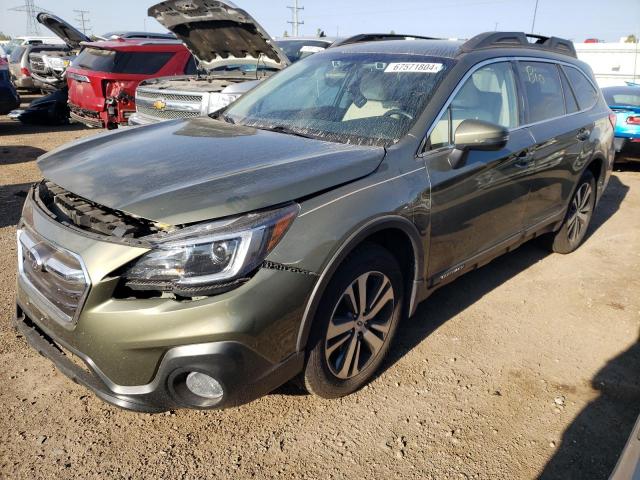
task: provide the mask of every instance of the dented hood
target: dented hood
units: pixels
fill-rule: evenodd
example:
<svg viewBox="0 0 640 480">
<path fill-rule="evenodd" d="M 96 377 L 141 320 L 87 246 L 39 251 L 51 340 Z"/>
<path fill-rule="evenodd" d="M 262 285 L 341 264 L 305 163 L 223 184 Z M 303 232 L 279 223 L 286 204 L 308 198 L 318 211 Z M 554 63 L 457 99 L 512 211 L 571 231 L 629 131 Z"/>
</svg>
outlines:
<svg viewBox="0 0 640 480">
<path fill-rule="evenodd" d="M 232 125 L 206 117 L 172 121 L 105 134 L 80 141 L 42 156 L 38 162 L 43 176 L 69 191 L 101 205 L 151 220 L 176 225 L 198 222 L 251 211 L 298 199 L 363 177 L 375 171 L 386 154 L 384 148 L 346 145 Z"/>
<path fill-rule="evenodd" d="M 55 15 L 41 11 L 36 17 L 38 22 L 50 30 L 59 37 L 70 47 L 74 49 L 79 49 L 81 45 L 81 42 L 92 42 L 91 38 Z"/>
<path fill-rule="evenodd" d="M 284 68 L 289 65 L 289 60 L 259 23 L 244 10 L 237 7 L 234 3 L 224 0 L 168 0 L 148 8 L 148 14 L 176 35 L 199 61 L 203 69 L 211 69 L 228 64 L 249 63 L 254 64 L 258 62 L 269 67 Z"/>
</svg>

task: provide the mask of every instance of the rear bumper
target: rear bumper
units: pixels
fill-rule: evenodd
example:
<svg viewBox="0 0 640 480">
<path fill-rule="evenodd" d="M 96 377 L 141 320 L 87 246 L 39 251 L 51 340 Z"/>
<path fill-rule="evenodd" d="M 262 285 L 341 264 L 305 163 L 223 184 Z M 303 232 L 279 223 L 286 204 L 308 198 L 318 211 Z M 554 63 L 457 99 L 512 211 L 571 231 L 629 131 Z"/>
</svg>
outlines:
<svg viewBox="0 0 640 480">
<path fill-rule="evenodd" d="M 640 135 L 632 137 L 616 137 L 614 141 L 615 149 L 618 159 L 640 160 L 640 139 Z"/>
<path fill-rule="evenodd" d="M 97 128 L 104 128 L 104 123 L 101 117 L 101 112 L 95 112 L 82 109 L 74 105 L 70 104 L 70 118 L 77 122 L 82 123 L 90 127 Z"/>
<path fill-rule="evenodd" d="M 21 76 L 22 77 L 18 77 L 14 78 L 14 83 L 16 87 L 16 88 L 25 89 L 35 89 L 34 81 L 31 77 Z"/>
<path fill-rule="evenodd" d="M 169 350 L 163 358 L 153 380 L 146 385 L 134 386 L 119 386 L 108 380 L 89 358 L 67 346 L 53 340 L 50 335 L 32 321 L 27 312 L 18 305 L 14 319 L 15 328 L 36 351 L 53 362 L 58 370 L 73 381 L 90 389 L 101 399 L 120 408 L 138 412 L 157 413 L 178 408 L 212 409 L 233 407 L 244 404 L 263 396 L 295 376 L 302 369 L 304 354 L 295 353 L 276 366 L 249 348 L 239 343 L 230 341 L 182 346 Z M 190 393 L 184 387 L 185 376 L 192 371 L 206 373 L 220 382 L 226 394 L 218 401 L 208 404 Z"/>
</svg>

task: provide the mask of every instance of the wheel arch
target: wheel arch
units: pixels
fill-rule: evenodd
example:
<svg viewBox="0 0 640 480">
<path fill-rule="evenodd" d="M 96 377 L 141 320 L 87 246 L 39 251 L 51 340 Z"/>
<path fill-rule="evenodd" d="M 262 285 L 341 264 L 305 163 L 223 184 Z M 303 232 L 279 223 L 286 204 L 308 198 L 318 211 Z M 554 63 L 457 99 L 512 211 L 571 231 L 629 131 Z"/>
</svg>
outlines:
<svg viewBox="0 0 640 480">
<path fill-rule="evenodd" d="M 584 171 L 590 171 L 593 175 L 595 179 L 596 183 L 596 200 L 599 200 L 599 198 L 602 194 L 602 188 L 606 174 L 606 162 L 603 156 L 599 154 L 595 154 L 589 162 L 586 167 Z"/>
<path fill-rule="evenodd" d="M 409 294 L 406 298 L 410 316 L 415 310 L 418 290 L 424 269 L 424 250 L 419 232 L 413 223 L 406 218 L 398 215 L 389 215 L 368 221 L 349 234 L 336 250 L 322 270 L 320 277 L 307 301 L 298 334 L 297 343 L 297 352 L 303 351 L 306 347 L 315 315 L 321 299 L 327 287 L 333 276 L 345 259 L 362 244 L 368 241 L 372 241 L 388 249 L 401 265 L 405 279 L 405 285 Z M 394 251 L 388 248 L 389 243 L 398 238 L 402 235 L 403 240 L 411 247 L 411 253 Z M 407 260 L 411 261 L 411 276 L 406 273 Z"/>
</svg>

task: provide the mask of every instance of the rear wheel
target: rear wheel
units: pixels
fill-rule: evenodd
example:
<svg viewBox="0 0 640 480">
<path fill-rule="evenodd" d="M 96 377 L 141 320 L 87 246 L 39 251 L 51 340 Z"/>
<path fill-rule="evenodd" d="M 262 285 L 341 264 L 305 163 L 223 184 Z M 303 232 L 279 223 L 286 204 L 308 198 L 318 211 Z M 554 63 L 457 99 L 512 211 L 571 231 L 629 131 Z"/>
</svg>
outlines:
<svg viewBox="0 0 640 480">
<path fill-rule="evenodd" d="M 584 240 L 594 212 L 596 196 L 596 184 L 594 176 L 590 171 L 586 171 L 580 181 L 571 200 L 565 219 L 560 229 L 553 235 L 551 243 L 551 250 L 556 253 L 567 254 L 576 250 Z"/>
<path fill-rule="evenodd" d="M 327 288 L 317 311 L 312 332 L 309 354 L 303 374 L 304 387 L 310 392 L 323 398 L 338 398 L 352 393 L 369 381 L 384 359 L 399 322 L 403 301 L 403 276 L 395 259 L 386 249 L 374 244 L 366 244 L 347 259 L 337 272 Z"/>
</svg>

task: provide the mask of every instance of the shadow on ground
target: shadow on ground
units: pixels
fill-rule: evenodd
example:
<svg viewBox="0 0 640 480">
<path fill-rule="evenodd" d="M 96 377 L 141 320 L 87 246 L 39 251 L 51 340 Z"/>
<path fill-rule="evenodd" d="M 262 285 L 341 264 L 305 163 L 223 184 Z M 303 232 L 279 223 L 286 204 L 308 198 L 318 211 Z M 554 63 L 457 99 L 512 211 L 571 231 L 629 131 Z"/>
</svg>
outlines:
<svg viewBox="0 0 640 480">
<path fill-rule="evenodd" d="M 36 160 L 39 156 L 45 154 L 45 150 L 39 148 L 28 146 L 19 145 L 15 146 L 0 146 L 0 166 L 28 162 Z"/>
<path fill-rule="evenodd" d="M 0 228 L 16 225 L 20 218 L 22 207 L 31 184 L 27 183 L 26 184 L 4 185 L 0 187 Z"/>
<path fill-rule="evenodd" d="M 636 343 L 630 348 L 607 363 L 592 380 L 592 386 L 600 395 L 581 412 L 563 434 L 562 441 L 556 453 L 545 467 L 540 476 L 542 480 L 559 479 L 566 480 L 607 479 L 613 471 L 617 461 L 622 452 L 635 423 L 640 409 L 640 343 Z"/>
<path fill-rule="evenodd" d="M 43 133 L 54 133 L 74 131 L 82 131 L 90 129 L 90 128 L 84 125 L 76 123 L 64 125 L 38 125 L 26 124 L 16 121 L 4 120 L 6 121 L 0 121 L 0 139 L 2 136 L 15 135 L 21 135 Z M 96 129 L 96 133 L 100 132 Z"/>
</svg>

